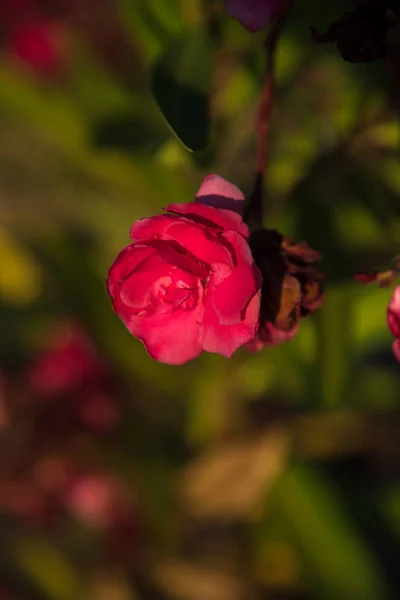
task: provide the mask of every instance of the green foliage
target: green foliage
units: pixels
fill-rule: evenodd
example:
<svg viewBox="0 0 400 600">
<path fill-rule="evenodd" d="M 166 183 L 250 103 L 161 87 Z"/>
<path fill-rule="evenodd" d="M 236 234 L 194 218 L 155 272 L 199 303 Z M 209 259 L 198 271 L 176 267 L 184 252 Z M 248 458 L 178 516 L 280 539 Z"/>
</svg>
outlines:
<svg viewBox="0 0 400 600">
<path fill-rule="evenodd" d="M 203 150 L 207 142 L 209 126 L 209 98 L 213 50 L 211 42 L 207 35 L 202 31 L 194 31 L 186 34 L 177 40 L 173 40 L 157 61 L 153 68 L 152 89 L 159 106 L 172 130 L 187 148 L 193 151 Z"/>
<path fill-rule="evenodd" d="M 221 174 L 248 192 L 252 185 L 256 145 L 254 125 L 263 72 L 262 33 L 253 36 L 224 14 L 223 2 L 188 0 L 118 0 L 114 5 L 127 39 L 128 69 L 110 65 L 100 57 L 84 29 L 77 27 L 66 76 L 45 80 L 18 65 L 3 52 L 0 74 L 0 174 L 2 271 L 0 275 L 0 504 L 1 520 L 0 585 L 12 591 L 11 598 L 153 600 L 241 600 L 248 597 L 382 600 L 399 597 L 397 556 L 400 552 L 400 513 L 398 427 L 400 404 L 400 370 L 391 353 L 391 338 L 386 326 L 386 307 L 392 290 L 366 287 L 351 280 L 355 270 L 386 267 L 398 249 L 400 192 L 398 153 L 399 126 L 391 110 L 383 62 L 371 68 L 343 63 L 334 45 L 314 47 L 309 38 L 309 24 L 323 30 L 349 6 L 347 2 L 296 1 L 278 49 L 278 72 L 266 185 L 266 224 L 309 244 L 323 254 L 321 269 L 326 275 L 326 301 L 319 313 L 304 322 L 292 342 L 254 354 L 242 349 L 230 361 L 208 354 L 178 369 L 155 363 L 113 314 L 104 285 L 108 267 L 129 240 L 129 226 L 136 219 L 158 213 L 170 202 L 190 202 L 207 171 Z M 67 439 L 47 425 L 38 444 L 28 444 L 34 421 L 46 407 L 27 391 L 27 369 L 39 351 L 47 348 L 47 332 L 67 317 L 84 328 L 118 380 L 112 400 L 121 418 L 116 430 L 106 435 L 73 430 Z M 137 511 L 142 529 L 140 550 L 129 535 L 126 563 L 108 551 L 104 534 L 64 505 L 58 521 L 49 529 L 28 520 L 7 486 L 22 477 L 21 496 L 33 500 L 42 482 L 41 459 L 67 458 L 84 471 L 106 473 L 123 482 L 126 495 Z M 74 399 L 64 398 L 54 406 L 61 422 Z M 35 460 L 34 481 L 27 493 L 25 465 Z M 3 375 L 13 393 L 2 387 Z"/>
</svg>

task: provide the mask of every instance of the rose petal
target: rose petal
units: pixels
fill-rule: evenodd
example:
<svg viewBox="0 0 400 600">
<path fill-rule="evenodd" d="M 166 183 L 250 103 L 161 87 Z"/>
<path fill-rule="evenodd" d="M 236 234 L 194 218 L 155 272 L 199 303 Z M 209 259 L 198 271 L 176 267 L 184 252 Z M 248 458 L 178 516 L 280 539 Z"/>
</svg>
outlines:
<svg viewBox="0 0 400 600">
<path fill-rule="evenodd" d="M 147 238 L 153 236 L 159 237 L 164 240 L 174 240 L 180 244 L 184 249 L 210 266 L 213 262 L 225 263 L 232 266 L 232 259 L 228 250 L 219 243 L 217 232 L 205 228 L 192 222 L 185 218 L 178 218 L 171 215 L 162 215 L 137 221 L 132 225 L 131 232 L 131 236 L 137 239 Z"/>
<path fill-rule="evenodd" d="M 260 351 L 265 347 L 272 347 L 290 341 L 298 332 L 299 328 L 299 324 L 296 324 L 290 331 L 284 331 L 277 329 L 271 322 L 267 322 L 261 328 L 256 338 L 246 345 L 246 347 L 249 351 L 256 352 Z"/>
<path fill-rule="evenodd" d="M 387 314 L 388 325 L 392 333 L 396 338 L 400 338 L 400 284 L 395 289 L 393 293 L 390 301 L 388 305 Z"/>
<path fill-rule="evenodd" d="M 249 236 L 249 231 L 247 226 L 243 221 L 239 214 L 231 210 L 218 209 L 198 203 L 188 203 L 184 204 L 172 204 L 167 206 L 165 210 L 172 213 L 186 216 L 195 222 L 204 226 L 219 230 L 230 230 L 235 231 L 247 239 Z"/>
<path fill-rule="evenodd" d="M 137 317 L 131 320 L 128 327 L 131 333 L 141 340 L 150 356 L 160 362 L 171 365 L 181 365 L 199 356 L 202 350 L 200 341 L 202 334 L 202 304 L 200 298 L 197 307 L 192 311 L 178 310 L 168 314 L 154 314 L 150 321 L 144 317 Z"/>
<path fill-rule="evenodd" d="M 203 263 L 195 257 L 188 253 L 184 247 L 173 241 L 169 241 L 158 239 L 151 239 L 146 241 L 147 245 L 157 250 L 160 259 L 166 263 L 177 267 L 180 269 L 198 277 L 203 278 L 209 274 L 209 266 Z"/>
<path fill-rule="evenodd" d="M 168 276 L 172 268 L 167 264 L 162 262 L 159 257 L 153 255 L 141 262 L 124 280 L 120 280 L 120 295 L 121 301 L 132 309 L 139 310 L 146 307 L 151 301 L 150 297 L 155 283 L 163 277 Z"/>
<path fill-rule="evenodd" d="M 155 249 L 139 244 L 131 244 L 121 251 L 110 268 L 106 285 L 106 288 L 110 297 L 115 312 L 119 315 L 123 322 L 127 325 L 132 311 L 132 309 L 126 306 L 120 297 L 120 289 L 119 284 L 120 280 L 127 276 L 130 272 L 135 270 L 141 262 L 155 254 Z"/>
<path fill-rule="evenodd" d="M 248 302 L 261 288 L 261 275 L 258 269 L 254 264 L 248 245 L 242 237 L 233 232 L 228 232 L 225 236 L 233 246 L 237 260 L 237 265 L 229 277 L 224 280 L 218 285 L 212 289 L 214 283 L 212 277 L 209 284 L 210 288 L 208 294 L 211 295 L 211 302 L 208 306 L 212 308 L 221 325 L 232 325 L 240 323 L 243 318 L 243 311 Z"/>
<path fill-rule="evenodd" d="M 400 340 L 397 339 L 393 344 L 392 347 L 393 352 L 396 359 L 400 362 Z"/>
<path fill-rule="evenodd" d="M 156 254 L 154 248 L 141 244 L 133 243 L 126 247 L 120 252 L 109 270 L 109 277 L 111 288 L 113 289 L 116 283 L 130 272 L 137 268 L 138 264 L 150 256 Z"/>
<path fill-rule="evenodd" d="M 237 212 L 240 216 L 243 211 L 245 196 L 238 187 L 219 176 L 213 174 L 205 177 L 196 195 L 196 202 L 216 208 L 221 209 L 228 209 Z"/>
<path fill-rule="evenodd" d="M 246 308 L 243 321 L 238 324 L 230 326 L 225 326 L 220 324 L 217 317 L 212 309 L 207 306 L 210 301 L 206 297 L 205 305 L 204 328 L 202 344 L 204 350 L 214 353 L 220 354 L 228 358 L 240 347 L 249 342 L 255 337 L 258 325 L 260 302 L 260 292 L 257 292 L 250 301 Z"/>
<path fill-rule="evenodd" d="M 226 9 L 229 15 L 242 23 L 242 25 L 252 32 L 256 32 L 266 26 L 270 21 L 281 13 L 287 6 L 287 0 L 226 0 Z"/>
<path fill-rule="evenodd" d="M 280 330 L 274 327 L 272 323 L 265 323 L 260 332 L 259 336 L 265 346 L 274 346 L 291 340 L 298 332 L 299 328 L 299 324 L 297 324 L 289 330 L 287 331 Z"/>
</svg>

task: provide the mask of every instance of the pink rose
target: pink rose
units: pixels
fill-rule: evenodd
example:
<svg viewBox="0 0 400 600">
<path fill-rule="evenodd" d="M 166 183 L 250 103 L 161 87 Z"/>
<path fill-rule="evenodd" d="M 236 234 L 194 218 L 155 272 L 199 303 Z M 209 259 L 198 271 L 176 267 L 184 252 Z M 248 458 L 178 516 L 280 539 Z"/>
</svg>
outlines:
<svg viewBox="0 0 400 600">
<path fill-rule="evenodd" d="M 395 356 L 398 361 L 400 361 L 400 284 L 395 289 L 393 293 L 392 297 L 388 305 L 387 314 L 388 325 L 393 335 L 397 338 L 392 347 Z"/>
<path fill-rule="evenodd" d="M 237 20 L 250 31 L 255 32 L 266 26 L 269 22 L 280 14 L 287 6 L 290 0 L 226 0 L 226 9 L 229 15 Z"/>
<path fill-rule="evenodd" d="M 261 274 L 255 265 L 248 243 L 249 231 L 240 214 L 245 198 L 238 188 L 218 176 L 212 175 L 205 178 L 194 203 L 172 204 L 166 208 L 166 214 L 139 220 L 132 225 L 131 236 L 135 241 L 121 252 L 109 271 L 107 287 L 114 309 L 132 334 L 142 341 L 150 355 L 157 360 L 168 364 L 179 365 L 195 358 L 204 350 L 230 357 L 234 351 L 255 337 L 258 325 L 260 300 Z"/>
</svg>

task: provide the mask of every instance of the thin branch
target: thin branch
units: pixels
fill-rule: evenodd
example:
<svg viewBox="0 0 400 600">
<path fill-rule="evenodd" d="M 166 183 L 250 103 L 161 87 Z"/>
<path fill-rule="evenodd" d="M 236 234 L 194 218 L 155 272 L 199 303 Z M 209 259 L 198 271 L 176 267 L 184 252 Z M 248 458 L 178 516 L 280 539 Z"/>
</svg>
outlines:
<svg viewBox="0 0 400 600">
<path fill-rule="evenodd" d="M 258 145 L 255 182 L 252 193 L 244 209 L 244 220 L 249 224 L 255 227 L 260 227 L 262 222 L 263 214 L 263 187 L 266 167 L 268 160 L 270 126 L 273 102 L 275 82 L 275 57 L 277 44 L 288 13 L 287 9 L 274 23 L 269 32 L 264 44 L 266 53 L 266 71 L 262 90 L 259 105 L 255 128 L 258 139 Z"/>
</svg>

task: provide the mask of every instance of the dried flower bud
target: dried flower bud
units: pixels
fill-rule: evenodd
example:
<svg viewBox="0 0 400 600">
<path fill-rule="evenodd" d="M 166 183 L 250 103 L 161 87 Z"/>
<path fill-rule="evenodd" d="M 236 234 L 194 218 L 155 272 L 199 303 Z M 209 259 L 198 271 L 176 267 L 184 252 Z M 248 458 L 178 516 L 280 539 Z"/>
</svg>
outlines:
<svg viewBox="0 0 400 600">
<path fill-rule="evenodd" d="M 251 235 L 250 244 L 256 263 L 260 270 L 263 278 L 260 313 L 260 326 L 256 339 L 247 347 L 258 350 L 265 345 L 275 345 L 290 339 L 297 333 L 300 320 L 313 312 L 322 304 L 323 296 L 322 283 L 323 276 L 310 265 L 321 258 L 320 253 L 310 248 L 307 243 L 297 243 L 274 230 L 261 229 Z"/>
</svg>

